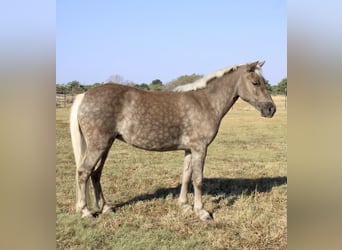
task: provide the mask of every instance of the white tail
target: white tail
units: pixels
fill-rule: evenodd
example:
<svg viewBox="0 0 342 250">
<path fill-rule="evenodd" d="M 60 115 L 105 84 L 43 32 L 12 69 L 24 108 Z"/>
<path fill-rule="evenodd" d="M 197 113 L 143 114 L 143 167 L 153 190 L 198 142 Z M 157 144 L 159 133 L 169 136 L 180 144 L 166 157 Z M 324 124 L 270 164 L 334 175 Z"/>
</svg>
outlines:
<svg viewBox="0 0 342 250">
<path fill-rule="evenodd" d="M 76 209 L 78 209 L 78 204 L 80 195 L 79 194 L 79 190 L 77 182 L 78 182 L 78 169 L 80 166 L 82 162 L 85 155 L 86 149 L 86 143 L 79 126 L 78 119 L 78 111 L 79 107 L 82 102 L 84 95 L 85 94 L 80 94 L 75 97 L 71 110 L 70 119 L 70 128 L 72 144 L 76 165 Z"/>
<path fill-rule="evenodd" d="M 77 119 L 78 111 L 79 107 L 83 99 L 84 95 L 85 94 L 80 94 L 75 97 L 71 110 L 70 119 L 70 128 L 72 144 L 75 158 L 76 166 L 77 170 L 79 168 L 84 156 L 86 147 L 85 141 L 79 127 L 78 118 Z"/>
</svg>

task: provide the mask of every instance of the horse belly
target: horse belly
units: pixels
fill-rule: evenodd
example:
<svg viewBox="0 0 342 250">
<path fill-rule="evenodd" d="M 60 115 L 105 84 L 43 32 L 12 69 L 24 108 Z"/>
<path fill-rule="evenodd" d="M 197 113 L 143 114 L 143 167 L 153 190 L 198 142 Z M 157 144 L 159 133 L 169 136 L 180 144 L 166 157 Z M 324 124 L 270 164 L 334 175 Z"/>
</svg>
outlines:
<svg viewBox="0 0 342 250">
<path fill-rule="evenodd" d="M 148 150 L 164 151 L 169 150 L 173 150 L 178 149 L 180 144 L 181 130 L 181 126 L 174 120 L 172 121 L 168 119 L 155 119 L 148 115 L 144 115 L 142 116 L 133 118 L 128 121 L 126 121 L 124 126 L 121 126 L 120 134 L 122 138 L 122 140 L 136 147 Z"/>
<path fill-rule="evenodd" d="M 173 129 L 169 130 L 166 128 L 150 128 L 152 129 L 137 128 L 134 132 L 129 135 L 122 135 L 123 140 L 128 143 L 136 147 L 148 150 L 162 151 L 178 149 L 180 142 L 178 134 L 173 134 Z"/>
</svg>

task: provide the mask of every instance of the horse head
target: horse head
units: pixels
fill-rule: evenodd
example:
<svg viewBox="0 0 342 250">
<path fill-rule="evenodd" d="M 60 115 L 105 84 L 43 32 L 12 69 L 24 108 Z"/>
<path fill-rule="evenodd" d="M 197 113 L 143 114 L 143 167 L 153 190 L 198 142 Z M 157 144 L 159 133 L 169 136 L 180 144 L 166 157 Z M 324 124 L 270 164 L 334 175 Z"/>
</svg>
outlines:
<svg viewBox="0 0 342 250">
<path fill-rule="evenodd" d="M 238 81 L 237 90 L 238 96 L 245 101 L 249 103 L 262 113 L 260 114 L 264 117 L 272 117 L 276 111 L 276 107 L 271 97 L 266 88 L 266 82 L 262 74 L 261 69 L 265 62 L 265 61 L 261 62 L 257 61 L 256 62 L 250 63 L 243 66 L 237 69 L 241 71 L 241 75 Z"/>
</svg>

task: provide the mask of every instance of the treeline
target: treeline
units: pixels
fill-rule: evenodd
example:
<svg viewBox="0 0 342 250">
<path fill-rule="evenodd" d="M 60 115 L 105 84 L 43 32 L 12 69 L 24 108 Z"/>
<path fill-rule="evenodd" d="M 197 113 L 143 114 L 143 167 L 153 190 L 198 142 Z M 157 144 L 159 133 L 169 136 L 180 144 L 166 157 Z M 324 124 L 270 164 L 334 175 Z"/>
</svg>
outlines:
<svg viewBox="0 0 342 250">
<path fill-rule="evenodd" d="M 266 87 L 268 90 L 272 95 L 287 95 L 287 78 L 283 78 L 277 85 L 270 85 L 267 80 L 266 84 Z"/>
<path fill-rule="evenodd" d="M 176 79 L 164 84 L 161 80 L 157 79 L 153 80 L 150 84 L 145 83 L 137 84 L 133 82 L 129 81 L 118 81 L 107 81 L 110 82 L 116 82 L 118 83 L 136 87 L 142 89 L 153 91 L 169 91 L 180 85 L 182 85 L 193 82 L 200 78 L 204 75 L 193 74 L 191 75 L 185 75 L 181 76 Z M 95 83 L 91 85 L 83 85 L 78 81 L 74 80 L 66 84 L 56 84 L 56 93 L 68 93 L 75 94 L 84 92 L 94 87 L 105 84 L 103 82 L 99 83 Z M 266 80 L 266 87 L 269 92 L 274 95 L 285 95 L 287 91 L 287 78 L 283 78 L 277 85 L 270 85 Z"/>
</svg>

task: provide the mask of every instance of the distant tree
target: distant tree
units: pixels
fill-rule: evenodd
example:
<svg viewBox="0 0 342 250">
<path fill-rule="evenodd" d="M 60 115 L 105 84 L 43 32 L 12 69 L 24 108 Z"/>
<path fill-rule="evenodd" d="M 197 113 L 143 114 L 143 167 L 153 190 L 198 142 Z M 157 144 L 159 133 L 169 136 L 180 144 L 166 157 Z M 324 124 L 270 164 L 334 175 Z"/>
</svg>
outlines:
<svg viewBox="0 0 342 250">
<path fill-rule="evenodd" d="M 79 84 L 80 85 L 79 81 L 75 80 L 72 81 L 67 83 L 67 86 L 69 89 L 76 88 L 74 89 L 79 88 Z"/>
<path fill-rule="evenodd" d="M 87 85 L 81 85 L 79 81 L 75 80 L 70 82 L 69 82 L 66 84 L 56 84 L 56 92 L 59 93 L 72 94 L 76 94 L 84 92 L 90 89 L 104 84 L 103 82 L 101 83 L 98 82 L 93 84 Z"/>
<path fill-rule="evenodd" d="M 150 89 L 148 84 L 144 83 L 140 84 L 135 84 L 135 87 L 141 89 L 149 90 Z"/>
<path fill-rule="evenodd" d="M 66 93 L 67 91 L 67 86 L 64 84 L 56 84 L 56 92 L 61 93 Z"/>
<path fill-rule="evenodd" d="M 266 88 L 270 94 L 272 93 L 273 89 L 272 85 L 270 85 L 268 80 L 266 80 L 265 85 Z"/>
<path fill-rule="evenodd" d="M 149 86 L 149 89 L 153 91 L 161 91 L 163 87 L 162 81 L 158 79 L 156 79 L 152 81 Z"/>
<path fill-rule="evenodd" d="M 287 90 L 287 78 L 282 79 L 276 86 L 273 86 L 273 94 L 280 95 L 285 95 Z"/>
<path fill-rule="evenodd" d="M 69 93 L 76 94 L 84 92 L 86 90 L 85 87 L 80 85 L 79 81 L 75 80 L 74 81 L 68 82 L 66 88 L 67 92 Z"/>
<path fill-rule="evenodd" d="M 281 94 L 286 94 L 287 86 L 287 78 L 284 78 L 278 85 L 278 93 Z"/>
<path fill-rule="evenodd" d="M 122 76 L 118 74 L 116 74 L 109 76 L 109 78 L 107 80 L 107 82 L 112 83 L 117 83 L 121 84 L 125 82 L 124 77 L 122 77 Z"/>
<path fill-rule="evenodd" d="M 91 85 L 90 85 L 89 89 L 92 88 L 103 85 L 105 83 L 101 82 L 103 83 L 96 82 L 98 83 L 95 83 Z"/>
<path fill-rule="evenodd" d="M 168 83 L 164 85 L 164 90 L 171 90 L 177 87 L 178 86 L 194 82 L 195 81 L 202 77 L 203 77 L 203 75 L 193 74 L 191 75 L 184 75 L 180 76 L 176 79 L 171 81 Z"/>
</svg>

